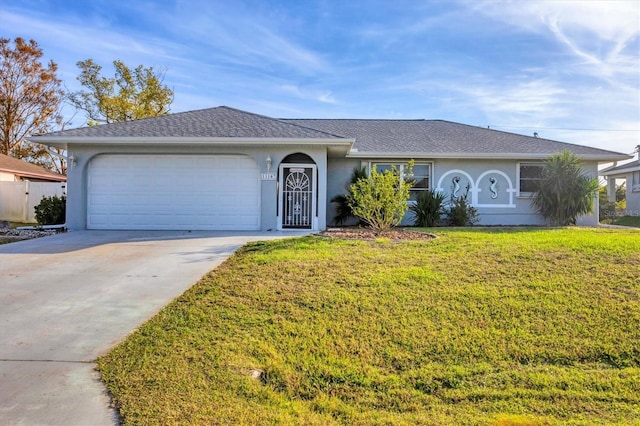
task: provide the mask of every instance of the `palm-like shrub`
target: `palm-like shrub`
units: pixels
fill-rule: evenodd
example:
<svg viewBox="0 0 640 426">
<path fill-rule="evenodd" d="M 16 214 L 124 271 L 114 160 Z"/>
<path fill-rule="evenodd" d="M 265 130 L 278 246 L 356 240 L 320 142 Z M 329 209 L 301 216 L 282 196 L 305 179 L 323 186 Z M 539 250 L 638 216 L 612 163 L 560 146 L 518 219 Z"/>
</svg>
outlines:
<svg viewBox="0 0 640 426">
<path fill-rule="evenodd" d="M 351 197 L 350 187 L 359 180 L 367 177 L 367 172 L 366 167 L 355 167 L 352 172 L 349 184 L 347 188 L 348 193 L 335 196 L 329 201 L 336 204 L 336 214 L 333 219 L 334 223 L 337 225 L 342 225 L 350 219 L 355 217 L 349 201 Z"/>
<path fill-rule="evenodd" d="M 598 188 L 597 180 L 586 175 L 577 156 L 565 150 L 548 158 L 545 162 L 540 181 L 532 199 L 532 206 L 553 225 L 564 226 L 576 223 L 577 216 L 591 212 L 593 208 L 593 200 Z"/>
<path fill-rule="evenodd" d="M 426 191 L 421 191 L 418 196 L 415 203 L 409 206 L 409 210 L 413 213 L 413 225 L 417 227 L 432 227 L 439 224 L 441 216 L 444 212 L 443 206 L 445 195 L 440 192 L 437 192 L 428 190 Z"/>
</svg>

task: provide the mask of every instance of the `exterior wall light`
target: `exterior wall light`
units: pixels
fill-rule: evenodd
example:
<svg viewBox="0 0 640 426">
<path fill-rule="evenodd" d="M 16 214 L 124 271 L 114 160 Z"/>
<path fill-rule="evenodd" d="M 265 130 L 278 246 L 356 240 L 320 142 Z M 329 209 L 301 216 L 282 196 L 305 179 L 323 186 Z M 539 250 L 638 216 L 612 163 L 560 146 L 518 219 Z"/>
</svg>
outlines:
<svg viewBox="0 0 640 426">
<path fill-rule="evenodd" d="M 268 155 L 265 161 L 266 162 L 267 172 L 269 172 L 271 168 L 272 164 L 272 160 L 270 156 L 271 155 Z"/>
<path fill-rule="evenodd" d="M 77 158 L 73 155 L 72 155 L 68 157 L 68 161 L 71 166 L 76 166 L 77 164 Z"/>
</svg>

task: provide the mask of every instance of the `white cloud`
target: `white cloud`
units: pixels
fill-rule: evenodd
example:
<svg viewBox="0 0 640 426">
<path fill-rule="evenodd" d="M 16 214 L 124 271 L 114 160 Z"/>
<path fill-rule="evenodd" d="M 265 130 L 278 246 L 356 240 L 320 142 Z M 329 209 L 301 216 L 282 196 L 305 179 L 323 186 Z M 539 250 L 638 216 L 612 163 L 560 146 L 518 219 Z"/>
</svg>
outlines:
<svg viewBox="0 0 640 426">
<path fill-rule="evenodd" d="M 301 89 L 298 85 L 285 84 L 279 88 L 284 92 L 294 96 L 294 97 L 305 100 L 311 100 L 323 103 L 330 104 L 336 104 L 337 102 L 333 95 L 331 91 L 314 89 Z"/>
<path fill-rule="evenodd" d="M 561 97 L 565 94 L 565 90 L 547 80 L 536 80 L 516 83 L 510 86 L 497 86 L 489 84 L 474 88 L 467 88 L 466 92 L 490 118 L 501 117 L 511 121 L 520 121 L 524 118 L 529 119 L 536 116 L 539 120 L 544 116 L 563 117 L 567 115 L 566 109 L 562 107 Z"/>
<path fill-rule="evenodd" d="M 5 34 L 11 38 L 19 36 L 35 39 L 43 50 L 45 59 L 51 59 L 59 65 L 59 75 L 69 90 L 77 90 L 81 88 L 76 78 L 79 73 L 76 63 L 81 60 L 91 58 L 104 67 L 107 74 L 112 72 L 111 62 L 117 59 L 123 60 L 127 65 L 134 67 L 142 63 L 160 70 L 179 60 L 171 51 L 176 49 L 176 44 L 147 35 L 143 36 L 129 32 L 125 33 L 112 29 L 95 27 L 89 19 L 80 22 L 70 18 L 66 21 L 60 19 L 53 23 L 50 18 L 36 12 L 28 14 L 20 14 L 9 11 L 2 11 L 2 25 L 15 34 Z"/>
<path fill-rule="evenodd" d="M 539 1 L 481 2 L 475 6 L 476 10 L 519 29 L 551 36 L 578 60 L 575 66 L 586 73 L 606 79 L 637 73 L 640 62 L 637 47 L 640 34 L 640 2 L 624 0 L 592 1 Z"/>
<path fill-rule="evenodd" d="M 330 67 L 323 56 L 297 42 L 295 37 L 286 35 L 286 25 L 275 25 L 263 16 L 258 15 L 251 9 L 243 8 L 235 3 L 215 2 L 205 2 L 195 3 L 190 2 L 179 2 L 176 11 L 177 16 L 173 20 L 174 24 L 170 29 L 176 37 L 182 37 L 186 42 L 209 47 L 212 56 L 235 64 L 268 70 L 272 67 L 283 66 L 303 74 L 329 71 Z M 227 10 L 234 7 L 239 9 Z"/>
<path fill-rule="evenodd" d="M 540 0 L 530 0 L 528 1 L 501 1 L 473 3 L 466 1 L 465 2 L 479 12 L 486 14 L 515 26 L 532 31 L 544 31 L 544 26 L 539 26 L 551 20 L 558 20 L 569 30 L 584 30 L 595 35 L 600 39 L 611 41 L 620 41 L 632 38 L 640 32 L 638 20 L 640 9 L 640 4 L 635 0 L 556 0 L 552 1 Z"/>
</svg>

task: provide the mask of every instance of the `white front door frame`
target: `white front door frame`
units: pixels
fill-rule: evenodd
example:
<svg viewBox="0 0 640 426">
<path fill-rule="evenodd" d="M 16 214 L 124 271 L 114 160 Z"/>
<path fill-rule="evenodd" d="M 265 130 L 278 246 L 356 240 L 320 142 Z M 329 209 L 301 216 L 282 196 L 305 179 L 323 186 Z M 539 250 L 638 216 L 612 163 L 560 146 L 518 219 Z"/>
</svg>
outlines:
<svg viewBox="0 0 640 426">
<path fill-rule="evenodd" d="M 278 207 L 277 230 L 283 230 L 302 229 L 314 231 L 318 230 L 317 202 L 318 190 L 318 178 L 317 165 L 310 163 L 281 163 L 279 167 L 278 188 Z M 287 196 L 287 191 L 284 173 L 285 169 L 302 169 L 311 171 L 310 194 L 311 201 L 310 208 L 311 217 L 309 223 L 309 227 L 305 227 L 303 223 L 301 226 L 289 225 L 297 222 L 289 215 L 285 215 L 285 209 L 290 208 L 297 208 L 293 205 L 287 207 L 287 202 L 297 203 L 294 199 L 288 200 L 284 198 Z M 293 210 L 289 212 L 295 214 Z"/>
</svg>

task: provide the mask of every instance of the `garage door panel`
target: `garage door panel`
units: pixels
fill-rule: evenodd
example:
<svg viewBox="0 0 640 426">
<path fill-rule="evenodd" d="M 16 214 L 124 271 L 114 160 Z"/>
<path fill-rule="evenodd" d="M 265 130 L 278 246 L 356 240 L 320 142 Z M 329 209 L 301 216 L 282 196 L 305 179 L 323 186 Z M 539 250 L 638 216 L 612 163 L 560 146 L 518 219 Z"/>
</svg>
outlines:
<svg viewBox="0 0 640 426">
<path fill-rule="evenodd" d="M 87 225 L 91 229 L 158 229 L 257 230 L 260 226 L 260 184 L 258 167 L 254 160 L 237 156 L 221 156 L 105 155 L 94 158 L 89 166 L 87 203 L 88 207 Z"/>
</svg>

